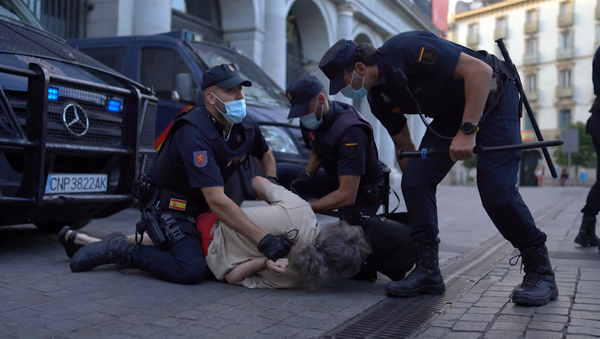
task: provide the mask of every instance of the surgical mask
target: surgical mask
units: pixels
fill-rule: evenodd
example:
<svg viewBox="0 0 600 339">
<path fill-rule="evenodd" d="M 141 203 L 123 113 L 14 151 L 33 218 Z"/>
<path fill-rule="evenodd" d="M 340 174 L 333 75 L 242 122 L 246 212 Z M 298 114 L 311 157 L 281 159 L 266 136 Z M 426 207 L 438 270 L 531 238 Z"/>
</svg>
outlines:
<svg viewBox="0 0 600 339">
<path fill-rule="evenodd" d="M 352 81 L 354 78 L 354 72 L 353 70 L 352 77 L 350 84 L 341 89 L 340 92 L 346 97 L 352 99 L 359 99 L 363 97 L 367 94 L 367 91 L 364 86 L 365 79 L 363 76 L 362 80 L 362 84 L 359 90 L 355 90 L 352 86 Z"/>
<path fill-rule="evenodd" d="M 232 101 L 224 102 L 213 93 L 212 93 L 215 97 L 218 100 L 225 105 L 226 113 L 222 112 L 216 105 L 215 107 L 224 117 L 230 124 L 235 124 L 239 123 L 243 120 L 246 115 L 246 104 L 245 99 L 234 100 Z"/>
<path fill-rule="evenodd" d="M 300 117 L 300 120 L 302 124 L 303 125 L 307 128 L 311 130 L 315 130 L 316 129 L 320 126 L 323 121 L 323 115 L 324 105 L 321 105 L 321 117 L 318 121 L 316 117 L 316 113 L 318 106 L 318 102 L 316 106 L 314 112 Z"/>
</svg>

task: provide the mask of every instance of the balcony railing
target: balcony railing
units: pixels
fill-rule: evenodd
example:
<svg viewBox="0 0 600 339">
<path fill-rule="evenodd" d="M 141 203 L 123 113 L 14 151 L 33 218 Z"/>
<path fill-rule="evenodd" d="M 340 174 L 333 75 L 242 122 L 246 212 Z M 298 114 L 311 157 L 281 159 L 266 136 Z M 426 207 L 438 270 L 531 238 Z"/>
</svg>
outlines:
<svg viewBox="0 0 600 339">
<path fill-rule="evenodd" d="M 557 22 L 558 26 L 562 28 L 572 26 L 574 21 L 574 13 L 571 11 L 568 12 L 563 14 L 559 14 L 557 18 Z"/>
<path fill-rule="evenodd" d="M 533 102 L 537 101 L 539 97 L 538 94 L 538 89 L 533 89 L 535 90 L 525 90 L 526 98 L 527 96 L 528 101 Z"/>
<path fill-rule="evenodd" d="M 467 37 L 467 46 L 472 47 L 478 45 L 479 41 L 479 34 L 469 34 Z"/>
<path fill-rule="evenodd" d="M 574 50 L 572 47 L 566 48 L 562 48 L 562 47 L 557 49 L 557 59 L 560 60 L 568 59 L 572 59 L 574 55 Z"/>
<path fill-rule="evenodd" d="M 536 51 L 536 53 L 526 54 L 523 57 L 523 64 L 526 65 L 531 65 L 539 63 L 539 55 Z"/>
<path fill-rule="evenodd" d="M 572 98 L 574 92 L 573 87 L 574 86 L 570 85 L 568 87 L 558 86 L 556 87 L 555 92 L 555 96 L 557 99 L 561 99 Z"/>
<path fill-rule="evenodd" d="M 496 28 L 494 31 L 494 40 L 496 40 L 500 38 L 507 38 L 507 28 L 505 27 L 503 28 Z"/>
<path fill-rule="evenodd" d="M 527 34 L 534 34 L 538 33 L 539 28 L 539 24 L 538 20 L 532 20 L 534 21 L 526 22 L 524 25 L 524 33 Z"/>
</svg>

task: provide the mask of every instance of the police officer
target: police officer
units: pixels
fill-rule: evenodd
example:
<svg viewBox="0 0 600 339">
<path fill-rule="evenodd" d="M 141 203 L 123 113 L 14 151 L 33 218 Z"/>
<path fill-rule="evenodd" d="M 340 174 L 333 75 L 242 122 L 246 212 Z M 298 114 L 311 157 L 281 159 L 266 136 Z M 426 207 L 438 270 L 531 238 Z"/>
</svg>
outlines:
<svg viewBox="0 0 600 339">
<path fill-rule="evenodd" d="M 299 118 L 304 142 L 310 153 L 308 163 L 305 168 L 301 166 L 287 163 L 278 165 L 279 178 L 282 185 L 291 189 L 307 200 L 317 198 L 311 205 L 314 213 L 323 213 L 338 209 L 342 219 L 352 224 L 360 214 L 374 216 L 381 205 L 383 194 L 383 184 L 384 174 L 382 169 L 386 167 L 378 158 L 378 152 L 374 141 L 372 127 L 352 105 L 326 99 L 326 91 L 321 82 L 314 76 L 304 76 L 291 83 L 286 93 L 291 105 L 288 118 Z"/>
<path fill-rule="evenodd" d="M 599 246 L 600 251 L 600 242 L 595 232 L 597 222 L 596 217 L 600 210 L 600 171 L 597 170 L 596 181 L 589 191 L 585 205 L 581 211 L 583 214 L 580 230 L 574 241 L 576 243 L 584 247 L 591 246 Z M 586 125 L 586 133 L 591 135 L 592 140 L 598 161 L 597 169 L 600 169 L 600 97 L 600 48 L 598 48 L 595 53 L 592 65 L 592 79 L 596 98 L 590 110 L 591 114 Z"/>
<path fill-rule="evenodd" d="M 246 115 L 246 106 L 242 86 L 252 86 L 251 82 L 241 78 L 233 63 L 213 67 L 204 73 L 201 85 L 207 104 L 197 106 L 176 118 L 163 147 L 160 151 L 152 168 L 138 189 L 139 208 L 143 213 L 143 219 L 136 227 L 146 230 L 155 246 L 136 246 L 128 244 L 124 235 L 115 232 L 103 240 L 81 249 L 72 258 L 70 265 L 73 272 L 86 271 L 103 264 L 118 263 L 148 271 L 165 280 L 185 284 L 192 284 L 201 281 L 205 275 L 206 265 L 201 245 L 195 230 L 195 218 L 209 209 L 234 230 L 258 244 L 258 249 L 268 258 L 274 261 L 286 255 L 293 244 L 283 237 L 268 234 L 250 221 L 244 213 L 224 192 L 224 184 L 252 155 L 261 162 L 266 175 L 275 181 L 276 169 L 275 159 L 256 122 Z M 157 232 L 155 219 L 159 219 L 161 232 Z"/>
<path fill-rule="evenodd" d="M 518 91 L 514 82 L 516 69 L 484 51 L 478 52 L 440 38 L 430 32 L 412 31 L 396 35 L 379 48 L 342 39 L 327 51 L 318 65 L 330 80 L 330 95 L 340 92 L 348 98 L 359 98 L 367 95 L 372 112 L 388 130 L 397 150 L 414 151 L 404 114 L 423 113 L 434 119 L 421 142 L 420 148 L 449 149 L 449 155 L 427 158 L 402 159 L 399 163 L 403 171 L 402 188 L 408 211 L 413 240 L 417 253 L 417 266 L 404 280 L 388 283 L 386 290 L 391 296 L 410 297 L 422 293 L 441 294 L 446 289 L 439 267 L 438 253 L 439 249 L 436 197 L 436 187 L 447 174 L 456 161 L 473 157 L 474 145 L 493 146 L 520 144 L 520 104 Z M 543 305 L 557 298 L 558 290 L 545 243 L 546 235 L 537 228 L 530 212 L 516 188 L 518 167 L 522 151 L 478 154 L 477 182 L 483 206 L 491 219 L 503 236 L 520 251 L 525 273 L 522 284 L 513 292 L 513 302 L 525 305 Z"/>
</svg>

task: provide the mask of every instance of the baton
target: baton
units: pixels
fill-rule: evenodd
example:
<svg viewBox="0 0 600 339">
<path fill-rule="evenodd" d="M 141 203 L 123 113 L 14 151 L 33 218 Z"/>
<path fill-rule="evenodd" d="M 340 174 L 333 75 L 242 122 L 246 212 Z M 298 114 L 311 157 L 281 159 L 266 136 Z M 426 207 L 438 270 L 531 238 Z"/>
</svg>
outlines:
<svg viewBox="0 0 600 339">
<path fill-rule="evenodd" d="M 523 89 L 522 83 L 517 69 L 512 60 L 506 48 L 502 37 L 494 41 L 497 43 L 500 50 L 505 61 L 511 65 L 515 70 L 516 76 L 515 83 L 522 99 L 529 118 L 538 140 L 543 143 L 543 138 L 541 134 L 540 130 L 528 100 Z M 542 147 L 542 151 L 548 165 L 550 171 L 553 178 L 557 178 L 557 173 L 547 148 Z"/>
<path fill-rule="evenodd" d="M 558 146 L 563 144 L 563 140 L 551 140 L 547 141 L 535 142 L 523 144 L 508 145 L 487 147 L 477 146 L 472 150 L 474 154 L 498 152 L 519 150 L 543 147 Z M 400 150 L 397 155 L 398 159 L 409 158 L 426 158 L 438 155 L 449 154 L 449 149 L 432 149 L 424 148 L 419 151 L 405 151 Z"/>
</svg>

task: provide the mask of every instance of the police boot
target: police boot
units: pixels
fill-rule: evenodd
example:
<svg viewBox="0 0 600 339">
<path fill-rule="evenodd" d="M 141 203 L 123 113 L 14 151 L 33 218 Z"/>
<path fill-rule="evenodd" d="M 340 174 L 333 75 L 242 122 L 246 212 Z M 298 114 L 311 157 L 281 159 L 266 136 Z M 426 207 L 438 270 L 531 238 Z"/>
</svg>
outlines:
<svg viewBox="0 0 600 339">
<path fill-rule="evenodd" d="M 513 293 L 512 299 L 514 303 L 527 306 L 539 306 L 547 304 L 549 301 L 557 299 L 558 295 L 558 290 L 554 274 L 548 255 L 547 247 L 545 245 L 537 248 L 532 247 L 520 249 L 522 261 L 524 267 L 525 275 L 520 286 L 517 287 Z"/>
<path fill-rule="evenodd" d="M 88 271 L 98 266 L 108 264 L 118 264 L 129 267 L 129 254 L 134 247 L 134 245 L 128 243 L 126 237 L 122 234 L 118 232 L 114 232 L 104 239 L 102 241 L 93 243 L 82 248 L 74 255 L 70 262 L 70 267 L 73 272 L 77 272 Z"/>
<path fill-rule="evenodd" d="M 583 216 L 581 225 L 579 233 L 575 239 L 574 242 L 584 247 L 593 246 L 598 246 L 600 242 L 598 238 L 595 233 L 596 223 L 596 217 L 592 215 L 588 215 L 584 214 Z"/>
<path fill-rule="evenodd" d="M 439 266 L 439 261 L 438 257 L 439 245 L 432 246 L 428 246 L 421 243 L 415 243 L 415 247 L 417 260 L 415 269 L 405 278 L 399 281 L 393 281 L 388 283 L 385 288 L 387 293 L 392 296 L 403 297 L 412 297 L 422 293 L 435 294 L 442 294 L 446 290 Z"/>
</svg>

